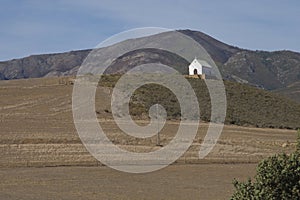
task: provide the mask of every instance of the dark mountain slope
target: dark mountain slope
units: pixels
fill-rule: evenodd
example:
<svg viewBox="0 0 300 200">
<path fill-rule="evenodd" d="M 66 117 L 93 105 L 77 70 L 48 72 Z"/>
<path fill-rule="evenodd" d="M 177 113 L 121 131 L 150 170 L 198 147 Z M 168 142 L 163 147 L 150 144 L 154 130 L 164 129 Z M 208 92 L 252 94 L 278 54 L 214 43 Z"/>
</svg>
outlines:
<svg viewBox="0 0 300 200">
<path fill-rule="evenodd" d="M 157 49 L 153 49 L 150 48 L 146 49 L 141 49 L 129 52 L 130 53 L 125 54 L 117 59 L 106 69 L 105 74 L 112 74 L 116 73 L 120 74 L 125 73 L 136 66 L 149 63 L 160 63 L 169 66 L 171 66 L 179 72 L 183 74 L 188 74 L 188 68 L 182 66 L 187 66 L 189 65 L 188 61 L 181 57 L 175 54 L 168 51 Z"/>
</svg>

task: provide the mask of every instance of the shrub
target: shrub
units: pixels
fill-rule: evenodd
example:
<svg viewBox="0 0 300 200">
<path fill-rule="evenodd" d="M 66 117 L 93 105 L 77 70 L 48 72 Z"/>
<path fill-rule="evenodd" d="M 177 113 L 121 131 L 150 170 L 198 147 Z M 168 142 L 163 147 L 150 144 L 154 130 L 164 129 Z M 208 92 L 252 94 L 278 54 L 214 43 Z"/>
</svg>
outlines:
<svg viewBox="0 0 300 200">
<path fill-rule="evenodd" d="M 300 131 L 298 131 L 297 148 L 295 152 L 289 155 L 284 153 L 270 157 L 260 162 L 257 168 L 257 174 L 255 177 L 255 181 L 250 180 L 250 179 L 246 182 L 239 182 L 236 180 L 234 180 L 234 186 L 236 190 L 231 199 L 234 200 L 241 200 L 245 199 L 262 200 L 260 199 L 269 200 L 289 200 L 300 199 Z"/>
</svg>

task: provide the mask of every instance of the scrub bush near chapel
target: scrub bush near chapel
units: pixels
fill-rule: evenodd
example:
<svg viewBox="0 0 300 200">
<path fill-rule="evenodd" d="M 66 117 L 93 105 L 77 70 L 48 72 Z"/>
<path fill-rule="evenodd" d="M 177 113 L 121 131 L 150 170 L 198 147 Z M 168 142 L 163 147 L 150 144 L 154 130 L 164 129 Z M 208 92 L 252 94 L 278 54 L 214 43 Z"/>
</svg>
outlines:
<svg viewBox="0 0 300 200">
<path fill-rule="evenodd" d="M 296 151 L 288 155 L 284 153 L 282 154 L 272 156 L 260 162 L 257 168 L 257 174 L 254 181 L 250 179 L 245 182 L 239 182 L 235 179 L 234 182 L 235 191 L 231 199 L 234 200 L 250 200 L 248 199 L 257 200 L 293 200 L 300 199 L 300 131 L 298 131 L 297 147 Z"/>
</svg>

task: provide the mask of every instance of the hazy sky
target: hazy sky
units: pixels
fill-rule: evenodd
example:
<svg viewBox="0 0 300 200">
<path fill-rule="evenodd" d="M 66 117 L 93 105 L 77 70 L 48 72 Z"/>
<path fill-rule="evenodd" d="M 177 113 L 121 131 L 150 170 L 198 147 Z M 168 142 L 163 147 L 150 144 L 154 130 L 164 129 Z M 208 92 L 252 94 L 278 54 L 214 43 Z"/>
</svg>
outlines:
<svg viewBox="0 0 300 200">
<path fill-rule="evenodd" d="M 296 51 L 300 51 L 300 0 L 251 0 L 247 1 L 241 0 L 210 0 L 204 1 L 198 0 L 150 0 L 146 1 L 140 0 L 53 0 L 1 0 L 0 13 L 0 60 L 4 60 L 36 54 L 92 48 L 111 35 L 133 28 L 152 26 L 177 29 L 190 29 L 202 31 L 226 43 L 248 49 L 273 50 L 287 49 Z"/>
</svg>

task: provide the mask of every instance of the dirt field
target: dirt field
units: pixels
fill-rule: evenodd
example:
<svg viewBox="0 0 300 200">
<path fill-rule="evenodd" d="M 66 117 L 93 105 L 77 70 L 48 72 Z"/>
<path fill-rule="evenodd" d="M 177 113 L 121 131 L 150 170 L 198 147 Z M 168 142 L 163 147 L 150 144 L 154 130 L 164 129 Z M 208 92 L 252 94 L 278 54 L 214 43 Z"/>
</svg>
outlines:
<svg viewBox="0 0 300 200">
<path fill-rule="evenodd" d="M 59 85 L 59 79 L 53 78 L 49 79 L 40 79 L 5 81 L 0 82 L 0 187 L 0 199 L 228 199 L 232 191 L 232 178 L 244 179 L 254 175 L 255 164 L 263 158 L 276 153 L 294 151 L 297 131 L 273 129 L 262 129 L 247 127 L 225 126 L 221 137 L 211 153 L 203 160 L 198 160 L 198 152 L 207 128 L 208 123 L 201 123 L 196 137 L 191 147 L 175 164 L 157 172 L 146 174 L 135 175 L 118 172 L 104 166 L 90 155 L 82 144 L 77 134 L 73 123 L 71 107 L 72 85 Z M 155 137 L 142 140 L 123 135 L 106 111 L 109 106 L 109 95 L 111 91 L 107 88 L 99 88 L 96 98 L 96 108 L 98 112 L 99 122 L 107 135 L 115 144 L 130 151 L 141 152 L 153 151 L 157 149 Z M 162 145 L 167 145 L 174 135 L 178 127 L 178 122 L 169 120 L 161 133 L 161 139 Z M 139 124 L 147 124 L 146 120 L 138 120 Z"/>
<path fill-rule="evenodd" d="M 72 167 L 38 168 L 24 168 L 0 169 L 0 175 L 1 179 L 0 188 L 0 199 L 82 199 L 131 199 L 135 200 L 144 199 L 209 199 L 229 199 L 232 193 L 233 188 L 232 183 L 233 178 L 237 177 L 240 179 L 245 180 L 254 174 L 255 164 L 202 164 L 200 165 L 172 165 L 162 170 L 146 174 L 129 174 L 115 171 L 106 167 Z"/>
</svg>

